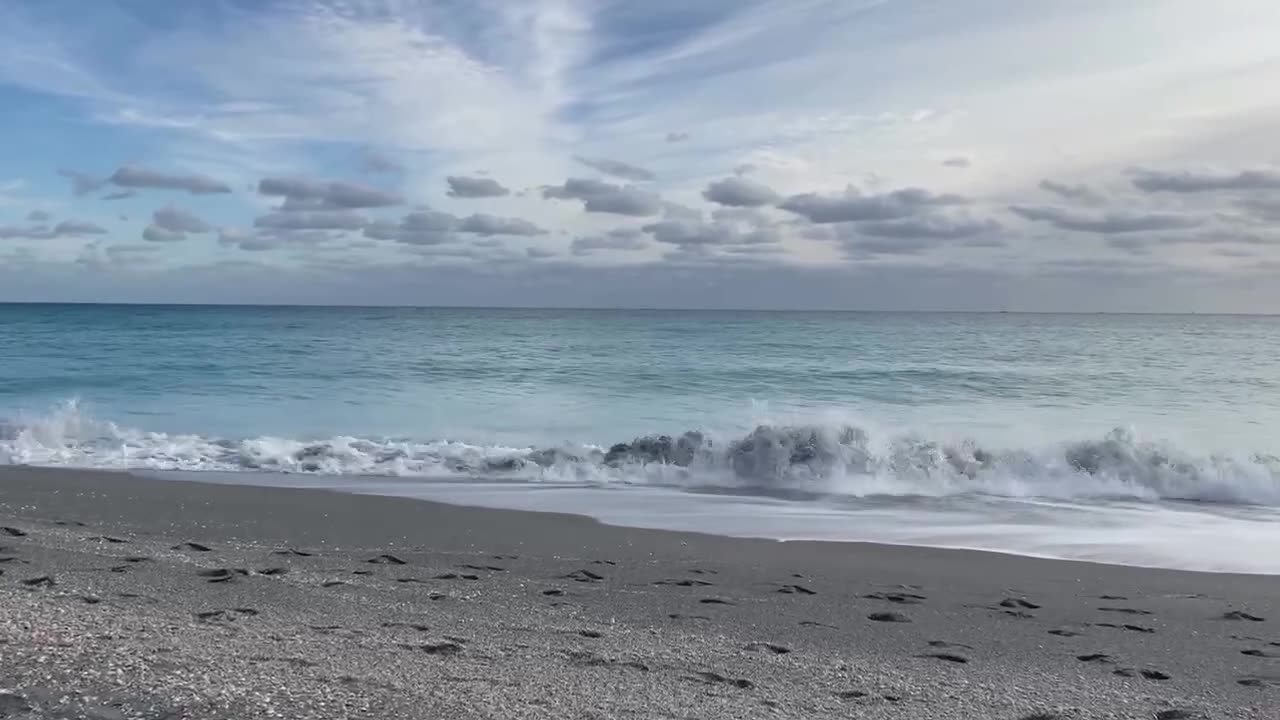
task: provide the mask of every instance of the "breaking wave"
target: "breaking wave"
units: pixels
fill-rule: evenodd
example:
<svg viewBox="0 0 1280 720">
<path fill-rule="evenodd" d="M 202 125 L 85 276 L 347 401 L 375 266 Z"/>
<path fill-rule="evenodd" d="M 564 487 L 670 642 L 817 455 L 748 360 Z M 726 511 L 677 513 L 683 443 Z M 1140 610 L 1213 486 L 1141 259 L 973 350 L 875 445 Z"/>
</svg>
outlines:
<svg viewBox="0 0 1280 720">
<path fill-rule="evenodd" d="M 909 434 L 878 438 L 859 428 L 845 425 L 763 425 L 742 436 L 724 437 L 701 431 L 643 437 L 609 446 L 582 445 L 544 448 L 485 446 L 450 440 L 421 441 L 399 438 L 333 437 L 316 441 L 265 437 L 236 439 L 142 431 L 89 417 L 72 401 L 43 417 L 0 422 L 0 463 L 111 469 L 280 472 L 349 475 L 500 478 L 509 480 L 657 484 L 693 488 L 753 488 L 771 491 L 861 496 L 934 496 L 977 494 L 1011 497 L 1169 499 L 1280 506 L 1280 457 L 1258 454 L 1192 454 L 1165 443 L 1139 439 L 1131 430 L 1115 429 L 1100 439 L 1056 442 L 1034 449 L 987 448 L 970 441 L 946 442 Z"/>
</svg>

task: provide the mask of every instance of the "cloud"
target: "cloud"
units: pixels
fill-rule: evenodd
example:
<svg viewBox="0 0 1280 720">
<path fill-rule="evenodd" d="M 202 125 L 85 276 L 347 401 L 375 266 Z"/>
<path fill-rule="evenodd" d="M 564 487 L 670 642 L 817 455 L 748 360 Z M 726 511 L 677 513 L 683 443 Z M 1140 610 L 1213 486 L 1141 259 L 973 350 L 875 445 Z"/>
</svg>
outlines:
<svg viewBox="0 0 1280 720">
<path fill-rule="evenodd" d="M 575 199 L 583 202 L 585 211 L 589 213 L 606 213 L 637 217 L 653 216 L 663 213 L 664 207 L 661 198 L 656 194 L 631 186 L 622 186 L 592 179 L 569 178 L 561 186 L 547 186 L 542 189 L 543 197 L 557 199 Z"/>
<path fill-rule="evenodd" d="M 448 176 L 446 180 L 449 188 L 447 195 L 456 198 L 491 198 L 509 195 L 510 191 L 495 180 L 488 178 L 483 178 L 456 176 Z"/>
<path fill-rule="evenodd" d="M 103 200 L 113 201 L 127 199 L 136 196 L 136 192 L 132 190 L 123 190 L 121 191 L 115 191 L 102 196 Z"/>
<path fill-rule="evenodd" d="M 673 220 L 665 220 L 644 226 L 640 228 L 659 242 L 681 246 L 680 247 L 778 243 L 781 239 L 780 235 L 775 228 L 743 228 L 736 224 L 721 222 L 708 223 L 704 222 Z"/>
<path fill-rule="evenodd" d="M 302 178 L 271 177 L 262 179 L 257 186 L 259 194 L 270 197 L 283 197 L 286 205 L 281 209 L 314 210 L 345 210 L 389 207 L 404 204 L 404 199 L 401 195 L 370 186 L 346 182 L 321 181 Z"/>
<path fill-rule="evenodd" d="M 212 231 L 212 226 L 191 212 L 171 205 L 154 211 L 151 224 L 157 228 L 177 233 L 204 233 Z"/>
<path fill-rule="evenodd" d="M 571 245 L 571 250 L 574 255 L 581 256 L 589 255 L 602 250 L 631 251 L 643 250 L 650 247 L 644 232 L 640 230 L 632 228 L 616 228 L 605 233 L 576 238 Z"/>
<path fill-rule="evenodd" d="M 687 132 L 668 132 L 665 137 L 665 141 L 668 143 L 676 143 L 683 142 L 691 138 L 691 134 Z"/>
<path fill-rule="evenodd" d="M 594 158 L 575 156 L 575 160 L 604 174 L 632 181 L 652 181 L 657 177 L 649 170 L 620 161 L 602 158 Z"/>
<path fill-rule="evenodd" d="M 369 223 L 363 214 L 353 210 L 334 210 L 298 211 L 291 212 L 277 211 L 255 218 L 254 225 L 256 228 L 290 230 L 358 230 L 363 228 Z"/>
<path fill-rule="evenodd" d="M 225 183 L 202 175 L 174 175 L 134 165 L 129 165 L 117 169 L 106 181 L 118 187 L 134 189 L 182 190 L 194 195 L 225 194 L 231 192 L 231 188 Z"/>
<path fill-rule="evenodd" d="M 1133 185 L 1144 192 L 1153 193 L 1157 192 L 1190 193 L 1227 191 L 1280 190 L 1280 171 L 1271 169 L 1249 170 L 1233 173 L 1211 172 L 1165 172 L 1140 169 L 1134 171 Z"/>
<path fill-rule="evenodd" d="M 994 220 L 979 220 L 968 218 L 954 218 L 942 216 L 929 216 L 904 220 L 867 222 L 857 225 L 857 232 L 863 235 L 886 238 L 908 238 L 936 240 L 945 240 L 969 238 L 980 235 L 995 235 L 1001 232 L 1002 226 Z"/>
<path fill-rule="evenodd" d="M 485 236 L 499 235 L 532 236 L 546 234 L 546 231 L 540 228 L 535 224 L 525 219 L 501 217 L 485 214 L 473 214 L 463 219 L 458 226 L 459 231 Z"/>
<path fill-rule="evenodd" d="M 532 247 L 525 249 L 526 257 L 531 260 L 539 260 L 553 258 L 557 256 L 556 252 L 543 248 Z"/>
<path fill-rule="evenodd" d="M 405 170 L 404 165 L 381 151 L 373 148 L 365 148 L 361 151 L 359 159 L 361 168 L 364 172 L 372 174 L 399 173 Z"/>
<path fill-rule="evenodd" d="M 364 236 L 377 240 L 389 240 L 412 245 L 433 245 L 453 241 L 456 237 L 453 231 L 461 224 L 461 219 L 451 214 L 435 211 L 424 210 L 407 214 L 399 223 L 383 220 L 375 221 L 364 228 Z"/>
<path fill-rule="evenodd" d="M 972 163 L 970 158 L 963 156 L 955 156 L 946 159 L 942 163 L 943 166 L 947 167 L 963 169 L 971 167 Z"/>
<path fill-rule="evenodd" d="M 1048 223 L 1060 229 L 1073 231 L 1106 234 L 1186 229 L 1202 225 L 1202 220 L 1182 214 L 1159 212 L 1108 211 L 1099 213 L 1085 212 L 1046 206 L 1028 206 L 1014 205 L 1009 208 L 1015 214 L 1027 220 Z"/>
<path fill-rule="evenodd" d="M 92 176 L 74 170 L 64 169 L 59 169 L 57 173 L 71 181 L 73 193 L 78 196 L 84 195 L 94 192 L 105 185 L 107 181 L 91 177 Z"/>
<path fill-rule="evenodd" d="M 908 188 L 877 195 L 864 195 L 850 187 L 845 193 L 837 195 L 821 195 L 810 193 L 794 195 L 778 206 L 818 224 L 900 219 L 911 216 L 933 207 L 964 204 L 968 202 L 966 198 L 951 194 L 938 195 L 920 188 Z"/>
<path fill-rule="evenodd" d="M 734 207 L 756 207 L 775 204 L 782 198 L 772 189 L 760 183 L 738 176 L 711 182 L 701 194 L 707 201 L 722 205 Z"/>
<path fill-rule="evenodd" d="M 1280 223 L 1280 198 L 1250 198 L 1239 203 L 1245 210 L 1252 215 L 1268 223 Z"/>
<path fill-rule="evenodd" d="M 26 221 L 40 223 L 46 222 L 51 219 L 51 215 L 47 212 L 42 210 L 32 210 L 26 217 Z"/>
<path fill-rule="evenodd" d="M 1101 199 L 1099 195 L 1088 186 L 1081 184 L 1070 185 L 1047 179 L 1042 179 L 1039 184 L 1039 188 L 1045 191 L 1070 200 L 1093 202 Z"/>
<path fill-rule="evenodd" d="M 72 220 L 67 220 L 57 224 L 52 228 L 43 225 L 23 227 L 9 226 L 0 226 L 0 239 L 22 239 L 41 240 L 106 234 L 108 230 L 91 222 Z"/>
<path fill-rule="evenodd" d="M 172 243 L 184 241 L 187 236 L 185 232 L 159 226 L 155 224 L 150 224 L 143 230 L 142 237 L 146 241 L 154 243 Z"/>
</svg>

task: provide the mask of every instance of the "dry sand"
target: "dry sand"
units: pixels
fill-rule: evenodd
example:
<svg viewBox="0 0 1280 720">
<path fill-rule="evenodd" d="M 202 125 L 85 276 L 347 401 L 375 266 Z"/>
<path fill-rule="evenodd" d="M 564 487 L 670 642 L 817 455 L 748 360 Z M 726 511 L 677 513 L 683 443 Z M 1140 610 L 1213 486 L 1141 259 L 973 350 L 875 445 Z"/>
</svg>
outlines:
<svg viewBox="0 0 1280 720">
<path fill-rule="evenodd" d="M 581 517 L 457 507 L 412 500 L 162 480 L 104 473 L 0 467 L 0 718 L 640 718 L 952 718 L 1007 720 L 1087 718 L 1280 718 L 1280 578 L 1150 570 L 973 552 L 845 543 L 786 543 L 609 527 Z"/>
</svg>

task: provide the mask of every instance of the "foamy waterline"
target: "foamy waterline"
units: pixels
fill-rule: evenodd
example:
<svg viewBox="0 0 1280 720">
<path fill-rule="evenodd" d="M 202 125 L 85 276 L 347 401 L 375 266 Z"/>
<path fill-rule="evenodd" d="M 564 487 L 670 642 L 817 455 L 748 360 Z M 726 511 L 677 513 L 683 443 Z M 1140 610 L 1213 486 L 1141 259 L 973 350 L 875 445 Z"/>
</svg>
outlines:
<svg viewBox="0 0 1280 720">
<path fill-rule="evenodd" d="M 1035 448 L 989 448 L 970 441 L 941 441 L 909 433 L 881 437 L 844 424 L 762 425 L 744 435 L 721 437 L 707 430 L 641 437 L 606 446 L 589 444 L 536 447 L 481 445 L 446 439 L 431 440 L 343 436 L 310 440 L 270 437 L 222 438 L 135 429 L 92 417 L 70 401 L 41 416 L 0 421 L 0 463 L 93 468 L 379 476 L 500 478 L 528 482 L 616 483 L 759 490 L 782 496 L 946 496 L 976 494 L 1005 497 L 1168 499 L 1222 503 L 1280 505 L 1280 458 L 1250 452 L 1190 453 L 1160 441 L 1140 439 L 1132 430 L 1116 429 L 1095 440 L 1065 440 Z"/>
</svg>

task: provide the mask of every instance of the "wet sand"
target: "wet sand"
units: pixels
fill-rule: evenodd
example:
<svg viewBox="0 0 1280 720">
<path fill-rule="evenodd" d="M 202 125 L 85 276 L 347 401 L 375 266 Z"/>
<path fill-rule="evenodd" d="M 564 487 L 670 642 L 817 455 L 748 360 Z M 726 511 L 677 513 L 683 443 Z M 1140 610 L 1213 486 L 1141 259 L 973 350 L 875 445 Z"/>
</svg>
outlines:
<svg viewBox="0 0 1280 720">
<path fill-rule="evenodd" d="M 0 717 L 171 718 L 968 718 L 1022 720 L 1064 718 L 1274 718 L 1280 716 L 1280 585 L 1278 577 L 1191 573 L 1027 558 L 989 553 L 849 543 L 783 543 L 605 526 L 583 517 L 459 507 L 406 499 L 158 480 L 120 474 L 0 467 Z"/>
</svg>

